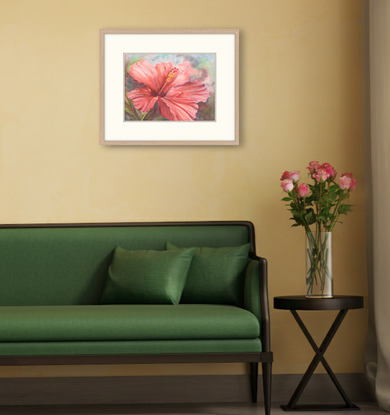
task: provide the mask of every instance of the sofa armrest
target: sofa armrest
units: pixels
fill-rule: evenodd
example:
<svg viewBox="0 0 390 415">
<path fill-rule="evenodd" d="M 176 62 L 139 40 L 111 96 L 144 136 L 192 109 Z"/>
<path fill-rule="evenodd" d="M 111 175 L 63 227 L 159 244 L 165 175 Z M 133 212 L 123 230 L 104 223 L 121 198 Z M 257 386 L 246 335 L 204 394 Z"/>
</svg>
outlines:
<svg viewBox="0 0 390 415">
<path fill-rule="evenodd" d="M 259 261 L 249 259 L 245 269 L 244 282 L 243 308 L 249 311 L 255 315 L 261 324 L 261 314 L 260 297 L 259 274 Z"/>
<path fill-rule="evenodd" d="M 248 261 L 245 272 L 244 281 L 243 308 L 253 313 L 258 319 L 260 323 L 260 338 L 262 342 L 263 350 L 264 352 L 270 351 L 270 327 L 269 306 L 268 293 L 267 270 L 267 261 L 263 258 L 252 255 Z"/>
</svg>

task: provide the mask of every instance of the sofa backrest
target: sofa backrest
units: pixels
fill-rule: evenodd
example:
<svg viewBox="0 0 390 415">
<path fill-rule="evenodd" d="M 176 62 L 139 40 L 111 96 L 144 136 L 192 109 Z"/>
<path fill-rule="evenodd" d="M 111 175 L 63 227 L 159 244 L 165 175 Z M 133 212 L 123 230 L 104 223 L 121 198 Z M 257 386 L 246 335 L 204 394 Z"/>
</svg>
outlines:
<svg viewBox="0 0 390 415">
<path fill-rule="evenodd" d="M 254 236 L 252 223 L 247 222 L 192 222 L 186 223 L 111 224 L 99 225 L 18 225 L 0 226 L 0 306 L 17 305 L 78 305 L 99 304 L 110 262 L 116 245 L 128 250 L 139 250 L 143 249 L 164 250 L 166 241 L 179 246 L 235 247 L 251 242 L 251 252 L 254 252 Z"/>
</svg>

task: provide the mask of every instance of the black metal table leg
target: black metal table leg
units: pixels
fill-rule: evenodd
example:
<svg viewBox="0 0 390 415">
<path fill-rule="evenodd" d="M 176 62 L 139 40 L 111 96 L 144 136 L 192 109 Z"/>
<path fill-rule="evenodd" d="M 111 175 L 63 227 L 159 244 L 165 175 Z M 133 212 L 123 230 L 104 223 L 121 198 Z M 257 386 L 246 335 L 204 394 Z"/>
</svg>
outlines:
<svg viewBox="0 0 390 415">
<path fill-rule="evenodd" d="M 286 411 L 324 410 L 330 411 L 335 410 L 359 410 L 359 408 L 351 402 L 324 357 L 324 354 L 348 311 L 349 310 L 340 310 L 335 320 L 319 348 L 314 341 L 303 322 L 295 310 L 290 310 L 295 319 L 312 347 L 316 354 L 313 359 L 299 384 L 287 405 L 280 406 Z M 345 405 L 331 405 L 327 404 L 307 405 L 297 405 L 298 401 L 309 381 L 319 363 L 321 362 L 345 402 Z"/>
</svg>

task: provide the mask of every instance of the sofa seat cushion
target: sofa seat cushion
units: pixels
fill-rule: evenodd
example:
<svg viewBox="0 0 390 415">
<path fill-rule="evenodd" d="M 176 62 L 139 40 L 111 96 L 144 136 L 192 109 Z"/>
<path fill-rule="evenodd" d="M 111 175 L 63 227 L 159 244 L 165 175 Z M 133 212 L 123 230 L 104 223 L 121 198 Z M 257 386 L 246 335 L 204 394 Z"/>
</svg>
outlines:
<svg viewBox="0 0 390 415">
<path fill-rule="evenodd" d="M 218 339 L 253 339 L 259 337 L 259 322 L 253 313 L 234 306 L 224 305 L 194 304 L 170 305 L 136 305 L 41 306 L 10 306 L 0 307 L 0 342 L 59 341 L 100 341 L 127 340 L 195 340 Z"/>
</svg>

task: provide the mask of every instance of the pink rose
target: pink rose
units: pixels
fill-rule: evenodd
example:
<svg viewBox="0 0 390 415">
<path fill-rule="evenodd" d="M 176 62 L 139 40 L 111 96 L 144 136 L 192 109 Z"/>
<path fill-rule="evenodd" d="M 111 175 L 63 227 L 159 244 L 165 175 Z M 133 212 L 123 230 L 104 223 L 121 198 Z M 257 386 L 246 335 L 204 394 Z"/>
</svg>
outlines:
<svg viewBox="0 0 390 415">
<path fill-rule="evenodd" d="M 342 190 L 347 189 L 347 190 L 351 187 L 352 183 L 352 182 L 351 178 L 345 175 L 342 175 L 339 179 L 339 185 Z"/>
<path fill-rule="evenodd" d="M 289 179 L 295 181 L 293 182 L 297 182 L 299 179 L 299 171 L 285 171 L 282 176 L 281 179 L 282 180 Z"/>
<path fill-rule="evenodd" d="M 298 185 L 296 189 L 300 197 L 305 197 L 309 189 L 309 186 L 307 184 L 303 183 L 302 183 Z"/>
<path fill-rule="evenodd" d="M 311 176 L 319 182 L 325 182 L 328 178 L 329 180 L 330 175 L 326 170 L 322 168 L 318 168 Z"/>
<path fill-rule="evenodd" d="M 311 172 L 309 173 L 313 174 L 314 171 L 320 167 L 320 165 L 318 161 L 313 161 L 309 163 L 309 167 L 306 168 Z"/>
<path fill-rule="evenodd" d="M 324 163 L 318 168 L 324 169 L 328 173 L 330 178 L 333 180 L 336 178 L 337 174 L 337 173 L 333 167 L 328 163 Z"/>
<path fill-rule="evenodd" d="M 356 178 L 352 178 L 351 180 L 352 182 L 349 190 L 353 191 L 353 189 L 354 191 L 356 187 L 358 183 L 358 182 Z"/>
<path fill-rule="evenodd" d="M 341 189 L 347 189 L 351 191 L 353 191 L 358 183 L 358 181 L 353 176 L 351 173 L 344 173 L 339 179 L 339 184 Z"/>
<path fill-rule="evenodd" d="M 280 180 L 282 181 L 288 179 L 290 179 L 289 175 L 290 176 L 288 171 L 285 171 L 282 175 L 282 176 Z"/>
<path fill-rule="evenodd" d="M 287 192 L 291 191 L 294 187 L 293 181 L 290 179 L 285 179 L 281 182 L 281 186 L 285 192 Z"/>
<path fill-rule="evenodd" d="M 292 171 L 288 172 L 290 173 L 290 179 L 294 181 L 295 182 L 297 182 L 299 179 L 299 171 Z"/>
</svg>

